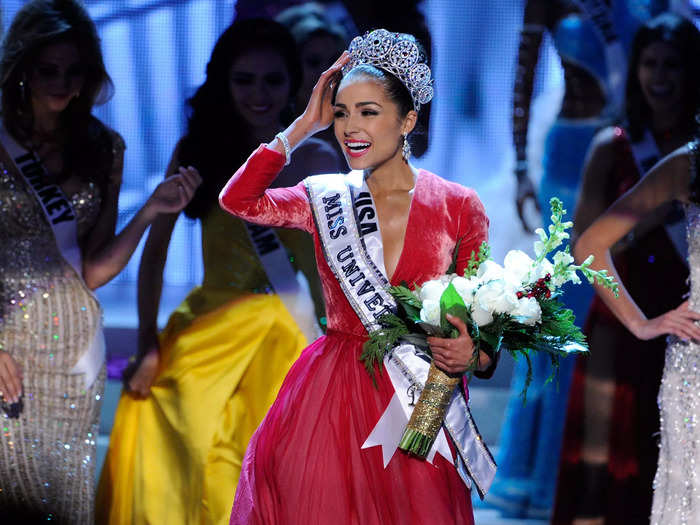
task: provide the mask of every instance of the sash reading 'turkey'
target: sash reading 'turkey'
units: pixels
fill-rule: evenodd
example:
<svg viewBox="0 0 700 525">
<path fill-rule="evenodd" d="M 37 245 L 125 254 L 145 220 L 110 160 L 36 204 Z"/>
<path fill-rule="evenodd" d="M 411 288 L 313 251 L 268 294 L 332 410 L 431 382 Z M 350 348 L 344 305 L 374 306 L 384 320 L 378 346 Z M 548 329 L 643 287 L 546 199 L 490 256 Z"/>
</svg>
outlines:
<svg viewBox="0 0 700 525">
<path fill-rule="evenodd" d="M 26 179 L 30 183 L 41 200 L 42 204 L 52 225 L 75 219 L 71 206 L 60 190 L 55 184 L 47 183 L 44 176 L 45 172 L 43 167 L 32 153 L 26 153 L 19 156 L 14 159 L 16 164 Z"/>
</svg>

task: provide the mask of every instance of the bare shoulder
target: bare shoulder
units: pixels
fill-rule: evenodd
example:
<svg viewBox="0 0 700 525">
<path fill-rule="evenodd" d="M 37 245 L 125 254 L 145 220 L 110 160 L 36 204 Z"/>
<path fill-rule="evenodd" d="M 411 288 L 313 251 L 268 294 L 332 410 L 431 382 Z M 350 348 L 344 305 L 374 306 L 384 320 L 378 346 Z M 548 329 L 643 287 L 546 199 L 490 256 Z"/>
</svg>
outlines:
<svg viewBox="0 0 700 525">
<path fill-rule="evenodd" d="M 640 206 L 644 209 L 650 209 L 669 201 L 676 200 L 685 202 L 696 199 L 692 196 L 693 176 L 694 154 L 692 145 L 685 144 L 659 161 L 626 196 L 616 203 L 623 207 L 628 205 Z"/>
</svg>

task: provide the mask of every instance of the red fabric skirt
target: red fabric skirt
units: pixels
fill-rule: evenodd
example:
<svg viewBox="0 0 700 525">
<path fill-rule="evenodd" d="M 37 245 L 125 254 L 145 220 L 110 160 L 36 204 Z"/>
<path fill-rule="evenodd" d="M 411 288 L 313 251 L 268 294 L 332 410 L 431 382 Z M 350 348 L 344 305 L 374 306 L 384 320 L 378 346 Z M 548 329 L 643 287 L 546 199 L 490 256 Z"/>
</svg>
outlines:
<svg viewBox="0 0 700 525">
<path fill-rule="evenodd" d="M 319 339 L 305 350 L 289 372 L 274 403 L 249 444 L 244 461 L 231 516 L 230 524 L 342 525 L 347 524 L 474 524 L 469 491 L 450 462 L 436 454 L 435 465 L 397 450 L 387 467 L 383 468 L 381 447 L 360 449 L 387 406 L 394 392 L 387 374 L 378 375 L 376 389 L 359 359 L 363 338 L 330 330 L 328 335 Z"/>
</svg>

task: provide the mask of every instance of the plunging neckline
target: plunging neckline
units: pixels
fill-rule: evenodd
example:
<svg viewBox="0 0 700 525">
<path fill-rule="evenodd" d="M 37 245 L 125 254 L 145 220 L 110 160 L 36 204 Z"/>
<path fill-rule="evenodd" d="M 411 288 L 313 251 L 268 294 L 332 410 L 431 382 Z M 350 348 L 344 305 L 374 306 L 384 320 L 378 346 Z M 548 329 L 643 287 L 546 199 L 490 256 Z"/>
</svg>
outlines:
<svg viewBox="0 0 700 525">
<path fill-rule="evenodd" d="M 382 262 L 384 270 L 384 275 L 390 285 L 396 285 L 395 278 L 401 267 L 409 237 L 409 233 L 411 228 L 413 211 L 418 188 L 419 181 L 423 179 L 423 169 L 417 169 L 414 185 L 411 191 L 413 192 L 407 216 L 404 238 L 394 270 L 391 276 L 389 277 L 386 262 L 386 258 L 382 250 Z M 379 222 L 379 217 L 377 217 L 377 226 L 382 245 L 384 248 L 384 237 Z M 368 183 L 367 185 L 368 191 L 372 199 L 372 202 L 376 210 L 375 200 Z"/>
</svg>

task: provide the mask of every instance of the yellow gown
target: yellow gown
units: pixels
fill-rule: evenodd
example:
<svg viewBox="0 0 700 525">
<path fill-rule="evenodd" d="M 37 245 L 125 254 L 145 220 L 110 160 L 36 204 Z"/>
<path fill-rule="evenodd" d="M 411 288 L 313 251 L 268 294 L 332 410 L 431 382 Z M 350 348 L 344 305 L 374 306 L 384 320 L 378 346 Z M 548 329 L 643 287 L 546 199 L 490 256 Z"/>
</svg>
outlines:
<svg viewBox="0 0 700 525">
<path fill-rule="evenodd" d="M 116 414 L 108 451 L 98 488 L 96 509 L 97 523 L 120 524 L 227 524 L 244 454 L 249 440 L 275 398 L 286 373 L 308 342 L 279 298 L 264 291 L 270 286 L 242 222 L 215 207 L 202 221 L 203 253 L 205 273 L 203 284 L 192 291 L 170 318 L 165 330 L 160 334 L 161 369 L 148 398 L 140 401 L 123 392 Z M 311 239 L 305 232 L 278 229 L 278 234 L 292 256 L 294 263 L 308 278 L 318 313 L 322 304 Z"/>
</svg>

